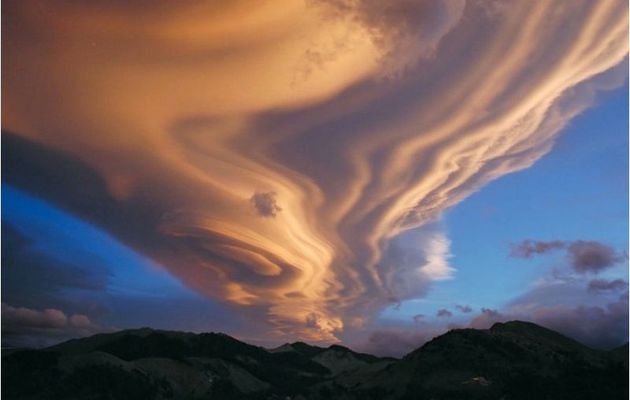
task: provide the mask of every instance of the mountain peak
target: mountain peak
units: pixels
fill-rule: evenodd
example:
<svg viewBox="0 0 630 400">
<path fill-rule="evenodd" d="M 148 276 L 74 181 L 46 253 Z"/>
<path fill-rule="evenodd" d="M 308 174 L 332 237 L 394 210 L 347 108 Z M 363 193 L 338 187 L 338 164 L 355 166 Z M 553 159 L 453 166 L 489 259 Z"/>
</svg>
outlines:
<svg viewBox="0 0 630 400">
<path fill-rule="evenodd" d="M 490 332 L 497 334 L 508 335 L 513 335 L 525 338 L 539 342 L 543 342 L 551 346 L 564 348 L 568 350 L 591 350 L 582 344 L 553 330 L 541 326 L 531 322 L 516 320 L 503 323 L 496 323 L 490 328 Z"/>
<path fill-rule="evenodd" d="M 291 344 L 290 345 L 293 350 L 305 356 L 310 357 L 314 356 L 320 353 L 326 349 L 324 348 L 308 344 L 304 342 L 299 341 Z"/>
<path fill-rule="evenodd" d="M 533 330 L 531 329 L 537 330 L 552 331 L 548 329 L 536 324 L 532 322 L 525 321 L 519 320 L 512 320 L 505 322 L 499 322 L 495 323 L 491 326 L 490 331 L 515 330 L 526 330 L 524 329 Z"/>
</svg>

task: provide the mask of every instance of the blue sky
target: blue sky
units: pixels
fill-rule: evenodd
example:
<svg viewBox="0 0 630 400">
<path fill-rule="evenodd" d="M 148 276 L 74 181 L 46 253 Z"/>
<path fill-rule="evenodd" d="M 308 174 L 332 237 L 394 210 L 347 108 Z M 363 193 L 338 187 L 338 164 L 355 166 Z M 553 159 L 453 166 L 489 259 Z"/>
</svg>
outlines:
<svg viewBox="0 0 630 400">
<path fill-rule="evenodd" d="M 156 328 L 190 330 L 198 331 L 220 326 L 227 330 L 235 328 L 238 318 L 230 314 L 219 305 L 187 287 L 158 264 L 143 256 L 100 229 L 48 203 L 9 185 L 2 185 L 2 209 L 3 223 L 17 231 L 29 243 L 16 256 L 17 262 L 13 265 L 4 265 L 3 290 L 3 301 L 37 309 L 44 307 L 58 307 L 67 312 L 89 314 L 96 312 L 100 325 L 105 329 L 130 328 L 149 326 Z M 46 287 L 51 293 L 34 293 L 39 288 L 32 283 L 51 276 L 55 282 Z M 25 254 L 35 258 L 47 272 L 46 276 L 41 275 L 41 269 L 32 269 L 33 265 L 20 259 Z M 5 250 L 13 252 L 14 246 L 7 246 Z M 10 232 L 6 240 L 14 240 Z M 54 279 L 55 275 L 64 278 Z"/>
<path fill-rule="evenodd" d="M 626 249 L 628 240 L 628 82 L 623 87 L 600 95 L 595 106 L 573 120 L 560 136 L 552 150 L 530 168 L 502 177 L 486 186 L 446 213 L 444 222 L 451 244 L 451 263 L 457 270 L 453 279 L 435 282 L 427 297 L 405 302 L 399 307 L 387 309 L 382 315 L 385 320 L 396 319 L 409 321 L 411 316 L 421 313 L 432 319 L 439 308 L 451 309 L 455 315 L 449 322 L 465 320 L 454 308 L 454 304 L 469 305 L 475 309 L 486 308 L 501 309 L 513 298 L 528 291 L 533 283 L 547 275 L 554 268 L 562 269 L 566 263 L 562 254 L 550 255 L 528 261 L 510 257 L 510 245 L 527 239 L 540 240 L 596 240 L 620 249 Z M 606 273 L 609 278 L 627 278 L 627 263 Z"/>
</svg>

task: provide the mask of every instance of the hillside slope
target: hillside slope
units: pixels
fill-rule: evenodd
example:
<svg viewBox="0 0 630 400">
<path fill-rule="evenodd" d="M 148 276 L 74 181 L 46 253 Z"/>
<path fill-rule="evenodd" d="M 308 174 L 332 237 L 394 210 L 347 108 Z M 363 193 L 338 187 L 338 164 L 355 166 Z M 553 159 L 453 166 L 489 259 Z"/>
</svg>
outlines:
<svg viewBox="0 0 630 400">
<path fill-rule="evenodd" d="M 2 393 L 6 399 L 285 399 L 501 399 L 628 399 L 628 345 L 607 352 L 594 350 L 548 329 L 527 322 L 513 321 L 495 325 L 489 330 L 459 329 L 441 335 L 399 360 L 358 353 L 342 346 L 318 347 L 299 342 L 287 344 L 270 350 L 244 343 L 224 334 L 214 333 L 198 334 L 155 330 L 144 328 L 72 340 L 46 349 L 15 351 L 2 357 Z"/>
</svg>

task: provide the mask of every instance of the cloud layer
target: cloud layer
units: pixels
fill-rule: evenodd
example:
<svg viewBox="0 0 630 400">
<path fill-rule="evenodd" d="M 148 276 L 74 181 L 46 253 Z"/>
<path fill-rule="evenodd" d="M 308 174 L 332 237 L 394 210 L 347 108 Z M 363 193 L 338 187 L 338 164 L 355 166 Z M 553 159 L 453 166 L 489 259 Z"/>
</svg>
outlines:
<svg viewBox="0 0 630 400">
<path fill-rule="evenodd" d="M 2 319 L 3 345 L 10 347 L 23 347 L 40 346 L 79 336 L 84 336 L 104 331 L 104 328 L 94 323 L 86 316 L 82 314 L 76 314 L 68 315 L 60 310 L 51 308 L 42 310 L 38 310 L 22 307 L 14 307 L 2 302 Z"/>
<path fill-rule="evenodd" d="M 588 286 L 588 290 L 594 292 L 610 292 L 621 291 L 628 288 L 628 283 L 622 279 L 607 280 L 603 279 L 594 279 L 589 282 Z"/>
<path fill-rule="evenodd" d="M 628 336 L 628 287 L 626 281 L 618 280 L 610 282 L 602 280 L 591 281 L 585 288 L 580 281 L 570 280 L 548 282 L 534 287 L 527 292 L 513 299 L 504 310 L 482 308 L 481 313 L 474 317 L 469 324 L 472 328 L 485 329 L 495 323 L 513 320 L 522 320 L 531 321 L 564 334 L 594 348 L 609 349 L 627 342 Z M 593 291 L 593 282 L 597 287 L 601 287 L 603 291 Z M 602 297 L 597 299 L 592 296 Z"/>
<path fill-rule="evenodd" d="M 360 327 L 385 305 L 421 294 L 431 280 L 449 277 L 448 239 L 429 226 L 445 211 L 493 179 L 529 166 L 549 151 L 562 127 L 592 102 L 595 91 L 616 86 L 626 76 L 627 36 L 627 5 L 624 1 L 512 2 L 504 4 L 482 1 L 392 2 L 330 0 L 321 2 L 251 3 L 158 2 L 149 9 L 122 2 L 9 2 L 3 9 L 3 127 L 29 141 L 58 152 L 85 170 L 86 192 L 99 192 L 100 211 L 82 204 L 83 192 L 72 200 L 51 190 L 41 195 L 53 197 L 80 216 L 103 227 L 144 254 L 156 260 L 190 287 L 260 321 L 270 335 L 315 340 L 335 340 L 341 330 Z M 582 246 L 574 252 L 576 269 L 601 269 L 606 262 Z M 397 251 L 401 236 L 419 242 L 413 253 Z"/>
</svg>

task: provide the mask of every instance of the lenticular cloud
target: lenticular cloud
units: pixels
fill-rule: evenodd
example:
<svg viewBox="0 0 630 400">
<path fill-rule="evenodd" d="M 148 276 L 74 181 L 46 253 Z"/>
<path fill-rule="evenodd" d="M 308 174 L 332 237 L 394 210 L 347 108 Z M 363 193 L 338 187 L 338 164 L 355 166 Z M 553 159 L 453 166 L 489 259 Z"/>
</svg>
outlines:
<svg viewBox="0 0 630 400">
<path fill-rule="evenodd" d="M 333 340 L 341 330 L 360 327 L 385 305 L 421 294 L 431 280 L 450 277 L 448 242 L 434 225 L 442 213 L 493 179 L 529 166 L 549 151 L 562 128 L 591 103 L 597 90 L 617 86 L 625 77 L 627 51 L 627 5 L 624 1 L 510 2 L 508 7 L 489 1 L 403 2 L 364 1 L 278 2 L 181 3 L 159 2 L 150 11 L 121 2 L 104 5 L 65 3 L 42 6 L 30 1 L 8 3 L 8 11 L 25 31 L 4 27 L 14 40 L 5 44 L 6 73 L 13 76 L 3 87 L 5 127 L 29 139 L 76 157 L 102 175 L 110 196 L 129 212 L 91 219 L 157 261 L 195 290 L 249 314 L 272 335 L 291 335 L 310 340 Z M 417 236 L 413 254 L 398 251 L 396 240 L 412 231 Z M 34 37 L 41 37 L 41 45 L 14 57 Z"/>
</svg>

